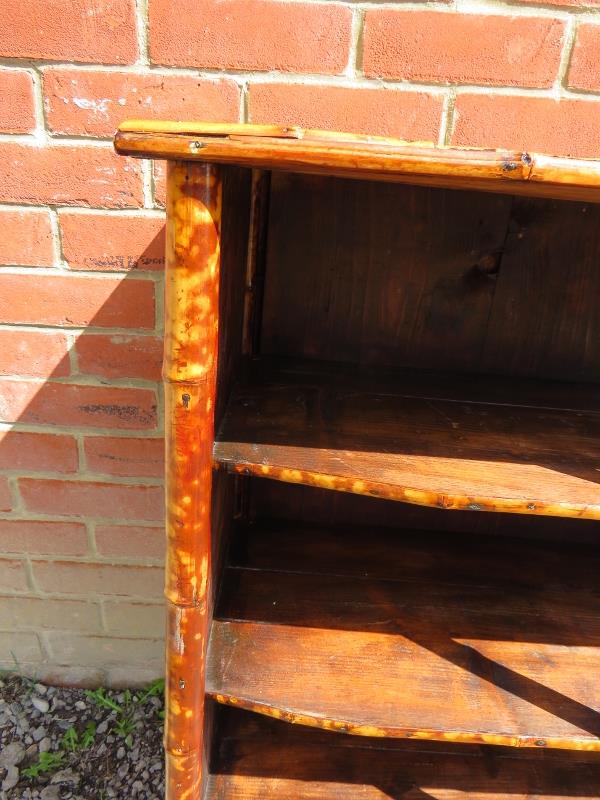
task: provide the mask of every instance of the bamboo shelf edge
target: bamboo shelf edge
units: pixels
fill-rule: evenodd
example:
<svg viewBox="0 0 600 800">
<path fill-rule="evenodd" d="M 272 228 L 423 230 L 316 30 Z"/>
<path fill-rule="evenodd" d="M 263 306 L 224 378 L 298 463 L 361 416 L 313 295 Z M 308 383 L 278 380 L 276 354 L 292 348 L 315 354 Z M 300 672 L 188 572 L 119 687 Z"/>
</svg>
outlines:
<svg viewBox="0 0 600 800">
<path fill-rule="evenodd" d="M 359 376 L 333 388 L 336 365 L 330 364 L 330 375 L 322 368 L 300 371 L 280 369 L 277 360 L 262 358 L 253 363 L 247 376 L 233 391 L 213 447 L 213 465 L 238 474 L 451 510 L 487 511 L 599 520 L 600 516 L 600 489 L 594 469 L 600 454 L 594 435 L 600 424 L 597 412 L 575 411 L 536 407 L 535 397 L 530 405 L 513 405 L 494 395 L 486 398 L 485 389 L 475 385 L 472 401 L 459 392 L 454 400 L 447 386 L 411 384 L 411 380 L 381 381 L 368 386 Z M 579 446 L 586 458 L 568 460 L 570 451 Z M 570 437 L 565 439 L 563 432 L 564 420 L 571 420 Z M 334 426 L 328 419 L 333 407 L 339 415 Z M 583 407 L 588 407 L 593 393 L 581 397 Z M 520 444 L 516 451 L 511 443 L 515 438 Z M 566 398 L 556 396 L 556 407 Z"/>
<path fill-rule="evenodd" d="M 220 705 L 242 710 L 286 723 L 329 732 L 367 738 L 386 739 L 403 739 L 414 741 L 449 743 L 467 745 L 501 746 L 519 749 L 523 748 L 539 750 L 560 750 L 572 752 L 600 753 L 600 742 L 584 738 L 568 738 L 513 735 L 507 732 L 498 734 L 458 731 L 448 731 L 433 728 L 387 727 L 358 723 L 348 719 L 328 719 L 317 713 L 310 714 L 277 707 L 235 694 L 223 694 L 212 688 L 208 688 L 207 695 Z"/>
<path fill-rule="evenodd" d="M 419 142 L 410 143 L 389 138 L 303 129 L 293 126 L 193 123 L 138 121 L 126 121 L 118 128 L 114 143 L 118 154 L 144 158 L 201 161 L 267 169 L 274 169 L 420 184 L 439 187 L 471 189 L 600 202 L 600 160 L 564 158 L 516 151 L 445 147 Z"/>
<path fill-rule="evenodd" d="M 285 521 L 259 520 L 240 528 L 211 629 L 207 671 L 207 692 L 215 701 L 299 725 L 363 737 L 407 739 L 531 748 L 600 752 L 599 697 L 592 677 L 600 664 L 600 646 L 595 581 L 598 559 L 587 544 L 575 549 L 572 561 L 564 559 L 564 547 L 549 545 L 544 553 L 519 540 L 487 541 L 469 533 L 447 537 L 382 529 L 295 525 Z M 402 549 L 396 556 L 389 551 L 394 532 Z M 518 574 L 508 597 L 506 585 Z"/>
</svg>

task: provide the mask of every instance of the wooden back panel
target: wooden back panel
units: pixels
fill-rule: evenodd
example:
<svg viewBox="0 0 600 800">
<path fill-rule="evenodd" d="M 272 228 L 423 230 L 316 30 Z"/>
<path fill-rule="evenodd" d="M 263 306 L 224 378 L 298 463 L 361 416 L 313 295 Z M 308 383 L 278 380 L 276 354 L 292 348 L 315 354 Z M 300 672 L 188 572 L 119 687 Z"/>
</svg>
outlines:
<svg viewBox="0 0 600 800">
<path fill-rule="evenodd" d="M 289 355 L 380 365 L 597 381 L 600 376 L 600 206 L 585 203 L 528 198 L 290 174 L 274 173 L 272 179 L 261 350 L 264 354 Z"/>
</svg>

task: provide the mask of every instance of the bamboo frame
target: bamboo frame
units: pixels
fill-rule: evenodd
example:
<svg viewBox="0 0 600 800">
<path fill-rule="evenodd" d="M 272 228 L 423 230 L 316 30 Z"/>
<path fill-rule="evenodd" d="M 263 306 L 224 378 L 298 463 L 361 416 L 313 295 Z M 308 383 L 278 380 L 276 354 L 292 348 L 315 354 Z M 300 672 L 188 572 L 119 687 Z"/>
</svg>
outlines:
<svg viewBox="0 0 600 800">
<path fill-rule="evenodd" d="M 115 147 L 118 153 L 135 157 L 196 160 L 211 163 L 235 164 L 258 169 L 276 169 L 374 180 L 395 181 L 428 186 L 467 189 L 600 202 L 600 164 L 599 160 L 562 158 L 524 152 L 435 146 L 431 143 L 407 142 L 388 138 L 269 125 L 226 124 L 195 122 L 184 123 L 131 120 L 121 124 L 115 138 Z"/>
<path fill-rule="evenodd" d="M 220 164 L 235 164 L 254 168 L 242 349 L 245 354 L 253 353 L 257 340 L 255 287 L 260 281 L 261 252 L 264 246 L 263 223 L 268 200 L 268 174 L 259 170 L 280 169 L 301 172 L 548 197 L 600 201 L 600 161 L 560 159 L 507 151 L 460 150 L 361 136 L 267 126 L 149 123 L 124 123 L 114 141 L 117 152 L 138 157 L 169 158 L 167 183 L 166 314 L 164 369 L 166 444 L 167 561 L 165 594 L 167 599 L 167 668 L 165 738 L 166 760 L 166 800 L 198 800 L 204 796 L 207 774 L 205 767 L 205 668 L 211 611 L 211 507 L 215 406 L 218 348 L 220 245 L 222 178 Z M 219 696 L 216 701 L 240 704 L 240 700 Z M 318 477 L 303 482 L 320 485 Z M 282 479 L 276 469 L 269 477 Z M 240 471 L 251 471 L 246 463 Z"/>
<path fill-rule="evenodd" d="M 165 594 L 167 599 L 166 700 L 165 740 L 166 758 L 166 800 L 196 800 L 202 795 L 205 778 L 203 766 L 204 708 L 204 676 L 210 605 L 212 456 L 218 344 L 218 312 L 222 181 L 219 168 L 209 164 L 170 162 L 168 166 L 165 312 L 166 322 L 163 375 L 165 392 L 166 452 L 167 557 Z"/>
</svg>

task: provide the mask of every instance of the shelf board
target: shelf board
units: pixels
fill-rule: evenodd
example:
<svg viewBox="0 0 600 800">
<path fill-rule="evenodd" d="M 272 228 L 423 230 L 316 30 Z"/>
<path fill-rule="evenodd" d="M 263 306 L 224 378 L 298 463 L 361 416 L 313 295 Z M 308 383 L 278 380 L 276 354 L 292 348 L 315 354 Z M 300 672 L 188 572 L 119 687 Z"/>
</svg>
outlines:
<svg viewBox="0 0 600 800">
<path fill-rule="evenodd" d="M 600 519 L 600 387 L 553 382 L 427 374 L 408 370 L 399 375 L 317 363 L 283 363 L 268 359 L 254 363 L 246 379 L 234 390 L 214 447 L 215 462 L 235 472 L 443 508 L 498 511 Z"/>
<path fill-rule="evenodd" d="M 456 745 L 407 742 L 394 742 L 330 734 L 287 725 L 243 712 L 229 710 L 223 719 L 205 800 L 337 800 L 456 800 L 460 798 L 471 800 L 579 800 L 600 798 L 600 769 L 588 754 L 522 751 L 504 748 L 466 748 Z"/>
<path fill-rule="evenodd" d="M 219 604 L 212 626 L 207 667 L 207 692 L 219 702 L 306 725 L 364 736 L 429 739 L 466 743 L 600 751 L 600 597 L 598 590 L 600 559 L 593 545 L 529 542 L 514 538 L 404 532 L 366 528 L 330 530 L 273 522 L 252 525 L 242 530 L 224 577 Z"/>
</svg>

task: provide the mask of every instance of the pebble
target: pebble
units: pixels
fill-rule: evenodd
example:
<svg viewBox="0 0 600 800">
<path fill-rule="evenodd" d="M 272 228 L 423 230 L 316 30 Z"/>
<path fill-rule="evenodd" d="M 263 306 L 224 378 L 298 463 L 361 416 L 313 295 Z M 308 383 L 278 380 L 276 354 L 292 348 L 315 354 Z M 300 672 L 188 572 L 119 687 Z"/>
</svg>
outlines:
<svg viewBox="0 0 600 800">
<path fill-rule="evenodd" d="M 34 695 L 31 701 L 34 707 L 39 711 L 44 714 L 49 711 L 49 702 L 45 698 L 39 697 Z"/>
<path fill-rule="evenodd" d="M 19 771 L 18 767 L 13 764 L 6 766 L 6 771 L 7 773 L 2 783 L 1 787 L 2 791 L 8 791 L 16 786 L 19 780 Z"/>
<path fill-rule="evenodd" d="M 40 742 L 46 735 L 46 729 L 42 724 L 36 728 L 32 732 L 34 742 Z"/>
<path fill-rule="evenodd" d="M 162 706 L 160 698 L 148 698 L 144 703 L 131 699 L 127 709 L 135 728 L 130 747 L 114 731 L 117 715 L 85 698 L 80 689 L 47 687 L 22 680 L 14 676 L 3 677 L 6 686 L 0 698 L 0 800 L 134 800 L 159 800 L 164 784 L 164 769 L 162 761 L 162 723 L 156 711 Z M 30 778 L 22 775 L 23 768 L 37 762 L 40 752 L 62 752 L 64 756 L 59 770 Z M 81 734 L 89 722 L 96 725 L 96 739 L 87 747 L 68 752 L 63 745 L 64 732 L 72 726 Z M 121 691 L 123 705 L 130 694 Z M 109 696 L 116 699 L 118 693 L 107 690 Z"/>
<path fill-rule="evenodd" d="M 38 753 L 38 748 L 34 743 L 26 749 L 24 761 L 29 761 L 35 759 Z"/>
<path fill-rule="evenodd" d="M 60 786 L 56 785 L 51 785 L 46 787 L 41 791 L 40 796 L 41 800 L 61 800 L 61 791 Z"/>
<path fill-rule="evenodd" d="M 6 768 L 15 765 L 19 765 L 25 757 L 26 749 L 21 743 L 15 741 L 4 747 L 0 753 L 0 766 Z"/>
<path fill-rule="evenodd" d="M 81 779 L 79 775 L 70 769 L 64 769 L 60 770 L 53 775 L 51 779 L 51 784 L 65 783 L 70 784 L 76 786 L 79 784 Z"/>
</svg>

